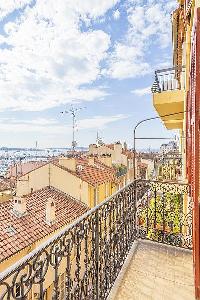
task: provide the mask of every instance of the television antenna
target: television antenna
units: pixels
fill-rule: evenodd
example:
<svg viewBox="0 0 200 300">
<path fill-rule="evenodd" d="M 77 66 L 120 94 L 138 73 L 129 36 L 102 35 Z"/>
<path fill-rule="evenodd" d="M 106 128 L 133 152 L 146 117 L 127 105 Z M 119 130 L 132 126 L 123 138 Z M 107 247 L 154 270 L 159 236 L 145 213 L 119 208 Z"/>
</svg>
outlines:
<svg viewBox="0 0 200 300">
<path fill-rule="evenodd" d="M 77 127 L 77 121 L 76 117 L 78 112 L 86 107 L 83 107 L 75 108 L 72 104 L 69 110 L 62 111 L 61 113 L 64 114 L 70 114 L 72 117 L 72 154 L 73 158 L 75 154 L 75 149 L 77 145 L 77 141 L 75 139 L 75 130 Z"/>
<path fill-rule="evenodd" d="M 98 146 L 103 145 L 103 140 L 101 136 L 100 138 L 99 131 L 97 131 L 96 142 L 96 143 Z"/>
</svg>

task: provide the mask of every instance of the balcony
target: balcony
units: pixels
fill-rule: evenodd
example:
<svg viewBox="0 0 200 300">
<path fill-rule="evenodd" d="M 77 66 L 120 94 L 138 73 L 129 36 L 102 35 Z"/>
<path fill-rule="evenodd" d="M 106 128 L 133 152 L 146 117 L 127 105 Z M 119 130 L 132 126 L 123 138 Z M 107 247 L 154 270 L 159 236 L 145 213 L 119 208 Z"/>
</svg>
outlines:
<svg viewBox="0 0 200 300">
<path fill-rule="evenodd" d="M 160 116 L 165 125 L 167 129 L 182 129 L 183 124 L 184 112 L 185 85 L 184 79 L 185 77 L 185 67 L 177 67 L 173 68 L 158 70 L 155 73 L 155 79 L 154 83 L 152 87 L 153 99 L 153 104 L 156 110 Z"/>
<path fill-rule="evenodd" d="M 157 180 L 166 181 L 176 182 L 181 181 L 183 180 L 182 167 L 182 156 L 178 153 L 174 152 L 166 154 L 156 158 L 154 163 L 155 177 Z"/>
<path fill-rule="evenodd" d="M 186 18 L 189 14 L 191 10 L 192 6 L 193 5 L 195 1 L 191 0 L 185 0 L 184 10 L 185 12 L 185 16 Z"/>
<path fill-rule="evenodd" d="M 129 300 L 147 299 L 156 300 L 190 300 L 195 299 L 194 293 L 193 282 L 192 254 L 188 250 L 175 249 L 173 247 L 145 241 L 138 241 L 134 246 L 127 259 L 128 266 L 125 263 L 110 294 L 109 300 L 120 300 L 124 299 Z"/>
<path fill-rule="evenodd" d="M 136 180 L 85 214 L 72 224 L 67 227 L 16 263 L 0 274 L 0 299 L 57 299 L 72 299 L 76 300 L 97 299 L 176 299 L 180 298 L 168 298 L 169 294 L 178 293 L 173 295 L 184 295 L 183 299 L 193 300 L 192 251 L 192 203 L 187 196 L 189 191 L 188 185 L 175 183 L 169 183 L 154 181 Z M 158 290 L 158 284 L 165 288 Z M 163 293 L 163 298 L 159 297 Z"/>
</svg>

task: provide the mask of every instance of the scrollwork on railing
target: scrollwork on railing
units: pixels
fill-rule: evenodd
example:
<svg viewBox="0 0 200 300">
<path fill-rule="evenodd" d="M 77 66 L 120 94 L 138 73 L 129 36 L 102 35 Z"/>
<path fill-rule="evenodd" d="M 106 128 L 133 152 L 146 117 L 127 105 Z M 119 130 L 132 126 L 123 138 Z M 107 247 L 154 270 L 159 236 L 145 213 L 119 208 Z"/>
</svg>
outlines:
<svg viewBox="0 0 200 300">
<path fill-rule="evenodd" d="M 189 186 L 186 184 L 172 183 L 153 181 L 148 183 L 148 190 L 144 195 L 137 200 L 137 219 L 138 237 L 168 244 L 175 246 L 191 249 L 192 245 L 192 207 L 191 200 L 189 197 Z"/>
<path fill-rule="evenodd" d="M 130 184 L 96 207 L 85 214 L 72 224 L 22 259 L 14 266 L 10 268 L 0 275 L 0 299 L 33 299 L 37 294 L 37 299 L 63 299 L 84 300 L 106 299 L 118 275 L 130 249 L 136 238 L 144 238 L 181 247 L 191 248 L 192 226 L 191 213 L 192 205 L 185 209 L 184 197 L 188 194 L 188 185 L 175 184 L 152 181 L 139 180 Z"/>
<path fill-rule="evenodd" d="M 130 184 L 80 218 L 59 234 L 21 260 L 14 268 L 7 271 L 0 276 L 0 299 L 30 299 L 35 294 L 38 299 L 61 299 L 61 292 L 63 299 L 106 299 L 113 284 L 136 237 L 135 218 L 135 182 Z M 63 292 L 60 282 L 62 273 L 64 274 L 65 282 L 65 287 Z M 137 189 L 142 189 L 142 186 Z"/>
</svg>

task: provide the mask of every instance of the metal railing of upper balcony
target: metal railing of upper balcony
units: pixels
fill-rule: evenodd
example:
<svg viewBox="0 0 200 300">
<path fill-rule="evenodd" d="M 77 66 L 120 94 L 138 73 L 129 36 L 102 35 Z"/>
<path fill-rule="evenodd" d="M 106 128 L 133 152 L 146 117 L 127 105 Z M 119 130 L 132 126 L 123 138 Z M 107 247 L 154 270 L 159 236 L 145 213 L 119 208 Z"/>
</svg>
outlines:
<svg viewBox="0 0 200 300">
<path fill-rule="evenodd" d="M 191 9 L 192 5 L 194 1 L 195 0 L 185 0 L 185 15 L 187 16 L 189 12 Z"/>
<path fill-rule="evenodd" d="M 0 299 L 31 299 L 32 295 L 38 299 L 72 299 L 76 300 L 101 299 L 106 299 L 117 277 L 133 243 L 137 238 L 148 239 L 190 249 L 192 245 L 192 220 L 191 205 L 187 206 L 185 197 L 188 193 L 188 186 L 184 184 L 172 184 L 154 181 L 138 180 L 131 183 L 82 216 L 76 221 L 33 251 L 0 275 Z M 64 281 L 61 286 L 61 276 Z"/>
<path fill-rule="evenodd" d="M 155 79 L 152 88 L 152 93 L 157 93 L 166 91 L 179 90 L 184 90 L 185 88 L 185 67 L 183 66 L 178 66 L 176 67 L 165 69 L 155 71 Z M 180 80 L 176 79 L 176 76 L 178 72 L 180 75 Z"/>
<path fill-rule="evenodd" d="M 162 155 L 154 160 L 154 170 L 155 178 L 159 179 L 157 180 L 167 181 L 171 181 L 175 182 L 177 181 L 181 181 L 182 177 L 182 157 L 180 154 L 172 153 L 168 153 L 170 154 Z"/>
</svg>

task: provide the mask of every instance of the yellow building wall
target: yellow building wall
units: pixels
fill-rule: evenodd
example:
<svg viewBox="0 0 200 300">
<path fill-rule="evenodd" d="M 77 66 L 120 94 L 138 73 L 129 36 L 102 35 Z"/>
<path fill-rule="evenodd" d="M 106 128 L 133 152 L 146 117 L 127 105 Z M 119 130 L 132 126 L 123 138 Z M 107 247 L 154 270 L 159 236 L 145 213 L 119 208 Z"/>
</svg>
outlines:
<svg viewBox="0 0 200 300">
<path fill-rule="evenodd" d="M 89 197 L 88 192 L 88 183 L 87 183 L 83 181 L 79 178 L 68 172 L 54 165 L 51 165 L 51 176 L 50 185 L 66 193 L 79 200 L 83 202 L 87 205 L 89 205 L 88 200 Z"/>
<path fill-rule="evenodd" d="M 89 207 L 92 208 L 94 207 L 94 200 L 95 194 L 94 187 L 90 186 L 88 188 L 89 202 Z"/>
<path fill-rule="evenodd" d="M 38 190 L 47 186 L 49 186 L 50 180 L 49 174 L 50 169 L 50 165 L 48 164 L 47 164 L 25 175 L 20 177 L 17 182 L 17 186 L 16 190 L 17 192 L 17 196 L 21 196 L 29 194 L 32 190 L 33 192 L 37 190 Z"/>
<path fill-rule="evenodd" d="M 48 164 L 31 172 L 28 174 L 21 177 L 20 178 L 17 183 L 17 196 L 25 195 L 45 187 L 50 186 L 54 187 L 67 194 L 79 200 L 88 205 L 88 183 L 83 181 L 79 178 L 68 172 L 52 164 Z"/>
<path fill-rule="evenodd" d="M 4 191 L 0 192 L 0 203 L 3 202 L 8 201 L 8 200 L 13 198 L 13 196 L 11 192 L 12 191 L 7 190 L 9 191 Z"/>
<path fill-rule="evenodd" d="M 102 184 L 98 186 L 98 203 L 103 202 L 101 201 L 105 200 L 106 197 L 105 190 L 106 189 L 105 184 Z"/>
</svg>

